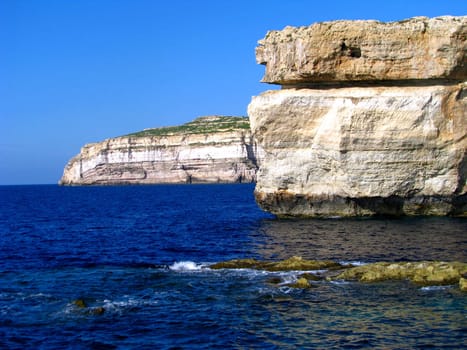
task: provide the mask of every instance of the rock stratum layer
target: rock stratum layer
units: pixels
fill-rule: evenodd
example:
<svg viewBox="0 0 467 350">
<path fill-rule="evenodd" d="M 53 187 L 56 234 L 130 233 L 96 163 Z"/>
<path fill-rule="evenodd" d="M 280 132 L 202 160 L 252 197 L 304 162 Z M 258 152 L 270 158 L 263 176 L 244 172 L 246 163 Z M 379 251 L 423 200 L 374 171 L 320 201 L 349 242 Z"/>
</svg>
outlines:
<svg viewBox="0 0 467 350">
<path fill-rule="evenodd" d="M 264 151 L 264 158 L 260 166 L 255 194 L 257 201 L 262 208 L 280 216 L 312 216 L 431 215 L 467 215 L 467 156 L 467 86 L 466 82 L 467 17 L 442 17 L 430 19 L 420 17 L 400 22 L 384 23 L 373 21 L 339 21 L 315 24 L 309 27 L 291 28 L 268 33 L 257 49 L 257 62 L 266 65 L 265 82 L 282 84 L 282 90 L 268 91 L 252 99 L 248 111 L 254 136 Z"/>
<path fill-rule="evenodd" d="M 465 79 L 467 51 L 467 37 L 466 17 L 442 17 L 429 19 L 422 16 L 404 21 L 387 23 L 375 21 L 338 21 L 318 23 L 307 27 L 287 27 L 281 31 L 270 31 L 255 50 L 258 63 L 266 65 L 266 71 L 262 81 L 281 85 L 303 83 L 358 81 L 382 81 L 447 79 L 454 80 Z"/>
<path fill-rule="evenodd" d="M 192 122 L 180 126 L 145 130 L 141 132 L 120 137 L 108 139 L 102 142 L 85 145 L 77 156 L 70 160 L 66 166 L 59 184 L 66 185 L 127 184 L 184 183 L 219 183 L 252 182 L 256 180 L 258 161 L 261 155 L 252 137 L 247 118 L 210 116 L 199 118 Z"/>
</svg>

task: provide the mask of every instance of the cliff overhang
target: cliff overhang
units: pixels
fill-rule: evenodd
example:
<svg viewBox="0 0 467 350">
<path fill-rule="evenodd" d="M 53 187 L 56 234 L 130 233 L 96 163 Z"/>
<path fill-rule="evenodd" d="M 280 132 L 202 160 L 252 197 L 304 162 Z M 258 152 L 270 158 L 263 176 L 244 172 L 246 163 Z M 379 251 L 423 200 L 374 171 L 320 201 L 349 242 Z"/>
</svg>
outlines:
<svg viewBox="0 0 467 350">
<path fill-rule="evenodd" d="M 279 216 L 326 217 L 386 215 L 467 215 L 466 181 L 467 165 L 467 86 L 465 82 L 467 75 L 467 17 L 444 16 L 436 18 L 419 17 L 397 22 L 384 23 L 376 21 L 338 21 L 318 23 L 307 27 L 287 27 L 281 31 L 271 31 L 260 41 L 256 51 L 257 62 L 266 66 L 263 82 L 282 85 L 282 90 L 267 91 L 251 100 L 248 111 L 254 136 L 264 151 L 264 158 L 258 172 L 255 196 L 260 207 Z"/>
</svg>

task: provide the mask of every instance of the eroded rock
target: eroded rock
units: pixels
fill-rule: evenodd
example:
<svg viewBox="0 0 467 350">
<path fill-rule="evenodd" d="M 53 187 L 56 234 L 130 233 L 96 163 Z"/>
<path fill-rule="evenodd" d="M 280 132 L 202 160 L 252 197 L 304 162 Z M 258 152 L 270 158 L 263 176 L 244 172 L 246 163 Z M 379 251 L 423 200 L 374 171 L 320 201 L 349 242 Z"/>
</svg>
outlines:
<svg viewBox="0 0 467 350">
<path fill-rule="evenodd" d="M 342 265 L 333 261 L 307 260 L 296 256 L 290 258 L 285 260 L 275 262 L 267 261 L 263 261 L 252 259 L 236 259 L 228 261 L 216 263 L 209 266 L 212 269 L 241 269 L 245 268 L 268 271 L 272 272 L 277 271 L 303 271 L 314 270 L 329 269 L 342 268 Z"/>
<path fill-rule="evenodd" d="M 467 278 L 463 278 L 463 277 L 459 279 L 459 287 L 461 291 L 467 292 Z"/>
<path fill-rule="evenodd" d="M 257 49 L 257 61 L 266 64 L 265 82 L 284 84 L 282 90 L 268 91 L 253 98 L 248 108 L 252 130 L 264 154 L 257 177 L 255 196 L 261 208 L 280 216 L 329 217 L 387 215 L 467 215 L 467 96 L 466 45 L 467 17 L 442 17 L 433 19 L 417 18 L 401 22 L 383 23 L 372 21 L 338 21 L 268 33 Z"/>
<path fill-rule="evenodd" d="M 385 23 L 372 20 L 358 21 L 344 20 L 318 23 L 304 27 L 287 27 L 282 30 L 268 32 L 265 38 L 259 41 L 256 51 L 257 62 L 266 66 L 263 82 L 285 85 L 357 81 L 390 81 L 447 79 L 460 80 L 465 79 L 467 67 L 467 17 L 456 17 L 446 16 L 435 18 L 417 17 L 402 21 Z"/>
<path fill-rule="evenodd" d="M 382 262 L 375 263 L 359 266 L 348 269 L 335 277 L 336 279 L 351 280 L 357 280 L 361 282 L 376 282 L 388 280 L 409 280 L 417 284 L 426 286 L 459 284 L 463 274 L 467 273 L 467 263 L 457 262 L 400 262 L 396 263 Z"/>
<path fill-rule="evenodd" d="M 317 286 L 310 282 L 326 280 L 331 281 L 339 280 L 356 281 L 368 283 L 392 280 L 408 280 L 420 286 L 458 285 L 461 290 L 467 290 L 467 263 L 461 262 L 428 261 L 408 262 L 378 262 L 355 266 L 348 264 L 343 264 L 332 261 L 307 260 L 297 256 L 279 261 L 265 261 L 253 259 L 237 259 L 216 263 L 208 267 L 212 269 L 242 269 L 246 268 L 272 272 L 289 271 L 307 271 L 320 270 L 319 274 L 306 272 L 297 274 L 296 281 L 285 284 L 281 276 L 272 276 L 266 282 L 275 285 L 284 285 L 295 288 L 312 288 Z"/>
<path fill-rule="evenodd" d="M 302 277 L 300 277 L 294 282 L 286 285 L 289 286 L 287 287 L 302 289 L 307 289 L 315 287 L 315 286 L 310 283 L 306 278 Z"/>
</svg>

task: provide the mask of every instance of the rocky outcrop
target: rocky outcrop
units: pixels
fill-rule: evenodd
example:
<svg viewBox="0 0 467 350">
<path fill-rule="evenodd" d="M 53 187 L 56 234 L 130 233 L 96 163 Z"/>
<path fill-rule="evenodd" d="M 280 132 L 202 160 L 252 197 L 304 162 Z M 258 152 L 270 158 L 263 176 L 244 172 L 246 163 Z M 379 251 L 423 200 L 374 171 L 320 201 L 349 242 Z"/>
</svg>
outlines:
<svg viewBox="0 0 467 350">
<path fill-rule="evenodd" d="M 253 98 L 248 109 L 252 130 L 264 153 L 255 193 L 257 201 L 262 208 L 280 216 L 310 216 L 431 215 L 467 215 L 467 132 L 467 68 L 466 63 L 467 41 L 467 17 L 442 17 L 430 19 L 420 17 L 400 22 L 384 23 L 373 21 L 341 21 L 322 23 L 300 28 L 287 27 L 282 31 L 269 32 L 257 47 L 257 62 L 267 66 L 263 82 L 282 84 L 282 90 L 268 91 Z"/>
<path fill-rule="evenodd" d="M 70 160 L 66 166 L 59 184 L 66 185 L 128 184 L 181 183 L 219 183 L 254 182 L 261 152 L 254 141 L 250 131 L 248 118 L 211 116 L 199 118 L 192 122 L 180 126 L 145 130 L 141 132 L 121 137 L 113 138 L 97 143 L 85 145 L 77 156 Z"/>
<path fill-rule="evenodd" d="M 425 286 L 460 284 L 459 285 L 462 290 L 461 280 L 463 275 L 467 274 L 467 263 L 459 262 L 437 262 L 423 261 L 421 262 L 399 262 L 395 263 L 381 262 L 354 267 L 347 270 L 338 275 L 335 279 L 352 280 L 357 280 L 363 282 L 376 282 L 390 280 L 409 280 L 414 283 Z"/>
<path fill-rule="evenodd" d="M 297 256 L 294 256 L 288 259 L 280 261 L 266 261 L 251 259 L 238 259 L 220 262 L 210 265 L 209 268 L 214 270 L 221 269 L 252 269 L 273 272 L 298 272 L 297 279 L 293 284 L 284 284 L 294 288 L 309 288 L 313 286 L 310 282 L 324 280 L 333 281 L 340 280 L 366 282 L 378 282 L 392 280 L 408 280 L 418 285 L 423 286 L 458 285 L 461 290 L 467 291 L 466 275 L 467 271 L 467 263 L 456 261 L 447 262 L 443 261 L 394 262 L 378 262 L 354 266 L 331 261 L 307 260 Z M 274 284 L 283 285 L 281 278 L 276 278 L 268 280 Z"/>
<path fill-rule="evenodd" d="M 237 259 L 215 263 L 209 266 L 210 269 L 243 269 L 245 268 L 259 270 L 263 270 L 271 272 L 278 271 L 297 271 L 332 269 L 345 268 L 342 264 L 332 261 L 307 260 L 298 256 L 294 256 L 285 260 L 273 262 L 246 258 L 247 259 Z"/>
</svg>

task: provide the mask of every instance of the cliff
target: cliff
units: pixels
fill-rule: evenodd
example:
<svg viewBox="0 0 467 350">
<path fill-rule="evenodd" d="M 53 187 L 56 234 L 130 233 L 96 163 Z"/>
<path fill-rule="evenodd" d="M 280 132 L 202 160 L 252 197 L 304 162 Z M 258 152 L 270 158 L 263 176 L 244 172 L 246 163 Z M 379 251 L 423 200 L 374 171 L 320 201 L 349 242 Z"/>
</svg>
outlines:
<svg viewBox="0 0 467 350">
<path fill-rule="evenodd" d="M 287 27 L 282 31 L 269 32 L 260 42 L 256 52 L 258 63 L 266 65 L 264 82 L 282 85 L 282 90 L 268 91 L 252 99 L 248 111 L 254 136 L 264 151 L 264 158 L 260 166 L 255 194 L 257 201 L 262 208 L 280 216 L 311 216 L 424 215 L 467 215 L 467 156 L 467 86 L 466 82 L 467 17 L 441 17 L 432 19 L 418 17 L 400 22 L 383 23 L 374 21 L 334 21 L 298 28 Z"/>
<path fill-rule="evenodd" d="M 59 183 L 65 185 L 120 184 L 188 183 L 215 183 L 252 182 L 256 180 L 256 173 L 261 152 L 254 141 L 250 131 L 248 118 L 211 116 L 199 118 L 189 123 L 180 126 L 152 129 L 120 137 L 108 139 L 101 142 L 85 145 L 79 154 L 69 161 L 64 170 L 64 174 Z"/>
</svg>

